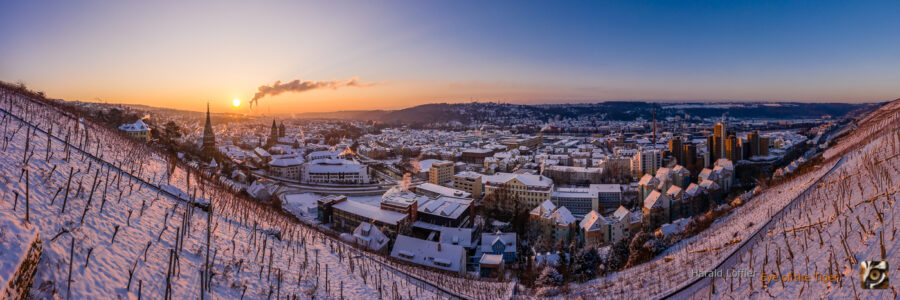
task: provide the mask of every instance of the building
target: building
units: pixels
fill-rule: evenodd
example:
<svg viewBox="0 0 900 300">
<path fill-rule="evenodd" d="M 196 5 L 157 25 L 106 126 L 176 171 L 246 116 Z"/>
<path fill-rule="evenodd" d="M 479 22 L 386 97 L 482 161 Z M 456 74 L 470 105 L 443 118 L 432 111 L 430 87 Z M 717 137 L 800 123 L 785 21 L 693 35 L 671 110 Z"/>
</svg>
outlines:
<svg viewBox="0 0 900 300">
<path fill-rule="evenodd" d="M 571 212 L 565 207 L 558 207 L 549 200 L 547 200 L 530 211 L 529 216 L 540 228 L 541 235 L 548 237 L 554 240 L 562 240 L 569 241 L 575 228 L 577 220 Z"/>
<path fill-rule="evenodd" d="M 317 200 L 317 218 L 320 222 L 324 224 L 328 224 L 333 222 L 333 205 L 347 200 L 347 197 L 342 195 L 328 195 Z"/>
<path fill-rule="evenodd" d="M 499 232 L 493 233 L 482 233 L 481 238 L 481 252 L 484 254 L 489 254 L 502 255 L 504 263 L 511 263 L 515 262 L 517 256 L 516 245 L 516 233 L 503 233 Z"/>
<path fill-rule="evenodd" d="M 269 162 L 269 174 L 273 176 L 293 180 L 300 180 L 301 178 L 302 160 L 297 158 L 279 158 Z"/>
<path fill-rule="evenodd" d="M 372 223 L 361 223 L 353 232 L 353 238 L 355 243 L 360 246 L 375 252 L 379 252 L 386 249 L 387 245 L 391 240 Z"/>
<path fill-rule="evenodd" d="M 346 232 L 351 232 L 362 223 L 370 223 L 376 226 L 386 235 L 390 237 L 394 237 L 404 228 L 410 226 L 411 222 L 408 217 L 408 215 L 353 201 L 350 201 L 345 199 L 331 204 L 331 218 L 336 229 Z"/>
<path fill-rule="evenodd" d="M 454 188 L 467 192 L 471 194 L 473 199 L 480 199 L 483 193 L 483 186 L 482 175 L 478 173 L 469 171 L 466 171 L 455 174 L 453 177 Z"/>
<path fill-rule="evenodd" d="M 541 145 L 543 141 L 543 136 L 534 136 L 532 137 L 510 138 L 500 141 L 500 144 L 505 146 L 509 149 L 519 149 L 520 147 L 524 147 L 528 149 L 533 149 Z"/>
<path fill-rule="evenodd" d="M 441 196 L 437 198 L 424 200 L 418 207 L 417 210 L 416 220 L 435 225 L 455 228 L 469 226 L 471 218 L 474 218 L 474 212 L 472 209 L 472 204 L 473 200 L 468 199 Z"/>
<path fill-rule="evenodd" d="M 403 235 L 399 235 L 394 243 L 391 253 L 391 257 L 404 261 L 426 267 L 455 272 L 462 274 L 465 272 L 466 260 L 465 249 L 461 246 L 419 239 Z"/>
<path fill-rule="evenodd" d="M 542 174 L 550 178 L 556 185 L 584 185 L 600 183 L 602 182 L 603 169 L 595 167 L 585 167 L 565 166 L 552 165 L 544 167 L 544 171 Z"/>
<path fill-rule="evenodd" d="M 467 163 L 479 164 L 479 165 L 484 163 L 485 158 L 490 157 L 495 153 L 495 149 L 474 148 L 470 148 L 462 151 L 461 156 L 461 160 Z"/>
<path fill-rule="evenodd" d="M 208 103 L 207 110 L 206 119 L 204 127 L 204 132 L 202 140 L 201 155 L 204 160 L 209 160 L 215 157 L 217 152 L 215 139 L 214 132 L 211 125 L 209 107 Z"/>
<path fill-rule="evenodd" d="M 444 185 L 452 182 L 452 178 L 454 173 L 454 163 L 450 161 L 439 161 L 432 163 L 430 170 L 429 171 L 428 181 L 433 184 L 440 185 Z"/>
<path fill-rule="evenodd" d="M 466 251 L 466 257 L 467 271 L 476 271 L 479 263 L 480 253 L 478 253 L 479 247 L 477 237 L 480 236 L 480 232 L 476 231 L 475 228 L 462 228 L 438 227 L 439 236 L 439 240 L 441 243 L 462 246 Z"/>
<path fill-rule="evenodd" d="M 684 144 L 683 147 L 682 154 L 684 161 L 679 163 L 685 166 L 691 173 L 695 173 L 702 167 L 700 163 L 697 158 L 697 149 L 696 145 L 692 144 Z"/>
<path fill-rule="evenodd" d="M 624 224 L 609 219 L 594 211 L 589 212 L 579 224 L 579 231 L 583 244 L 585 248 L 592 247 L 601 247 L 615 242 L 623 237 L 624 229 Z"/>
<path fill-rule="evenodd" d="M 624 191 L 622 185 L 616 184 L 592 184 L 587 187 L 558 187 L 551 195 L 551 201 L 557 206 L 563 206 L 569 209 L 576 218 L 580 219 L 592 211 L 604 211 L 611 210 L 623 204 L 622 202 Z"/>
<path fill-rule="evenodd" d="M 150 129 L 142 120 L 138 120 L 134 123 L 130 124 L 124 124 L 118 127 L 119 130 L 124 131 L 128 135 L 135 138 L 145 141 L 150 141 Z"/>
<path fill-rule="evenodd" d="M 495 173 L 497 174 L 481 177 L 484 184 L 486 196 L 497 193 L 498 197 L 507 197 L 515 200 L 519 202 L 520 207 L 534 207 L 545 201 L 550 199 L 552 189 L 554 185 L 551 179 L 541 175 L 508 173 Z M 514 207 L 504 206 L 499 209 L 508 211 L 512 211 Z"/>
<path fill-rule="evenodd" d="M 658 169 L 662 166 L 662 159 L 660 150 L 643 150 L 637 153 L 632 157 L 631 164 L 631 168 L 633 177 L 636 178 L 640 177 L 644 174 L 655 174 Z"/>
<path fill-rule="evenodd" d="M 483 254 L 479 260 L 479 272 L 482 277 L 491 277 L 498 276 L 501 269 L 503 265 L 503 255 L 495 254 Z"/>
<path fill-rule="evenodd" d="M 681 137 L 675 137 L 669 140 L 669 150 L 674 158 L 676 159 L 677 163 L 681 164 L 685 164 L 686 158 L 684 155 L 684 146 Z"/>
<path fill-rule="evenodd" d="M 750 151 L 749 156 L 767 156 L 769 143 L 768 138 L 760 137 L 758 129 L 747 134 L 747 138 L 749 145 Z"/>
<path fill-rule="evenodd" d="M 423 203 L 430 198 L 424 196 L 415 194 L 411 192 L 402 190 L 396 187 L 383 194 L 380 203 L 380 208 L 386 210 L 392 211 L 404 214 L 408 216 L 410 222 L 415 222 L 418 218 L 418 212 L 419 202 Z"/>
<path fill-rule="evenodd" d="M 270 135 L 267 139 L 266 144 L 267 147 L 271 147 L 276 145 L 278 141 L 279 131 L 277 126 L 276 125 L 276 121 L 273 119 L 270 131 Z"/>
<path fill-rule="evenodd" d="M 461 190 L 444 186 L 438 185 L 431 183 L 423 183 L 413 187 L 414 193 L 434 198 L 441 196 L 444 196 L 460 198 L 472 198 L 471 193 Z"/>
<path fill-rule="evenodd" d="M 642 226 L 647 230 L 652 231 L 662 225 L 671 221 L 670 216 L 671 199 L 666 194 L 662 193 L 658 190 L 654 190 L 644 200 L 642 210 Z"/>
<path fill-rule="evenodd" d="M 369 183 L 368 166 L 355 161 L 342 159 L 317 159 L 309 163 L 304 170 L 303 178 L 304 182 L 313 183 L 352 184 L 358 184 Z"/>
<path fill-rule="evenodd" d="M 725 138 L 723 145 L 724 145 L 724 155 L 720 158 L 725 158 L 732 161 L 739 161 L 742 157 L 742 150 L 738 143 L 739 138 L 738 140 L 733 134 Z"/>
</svg>

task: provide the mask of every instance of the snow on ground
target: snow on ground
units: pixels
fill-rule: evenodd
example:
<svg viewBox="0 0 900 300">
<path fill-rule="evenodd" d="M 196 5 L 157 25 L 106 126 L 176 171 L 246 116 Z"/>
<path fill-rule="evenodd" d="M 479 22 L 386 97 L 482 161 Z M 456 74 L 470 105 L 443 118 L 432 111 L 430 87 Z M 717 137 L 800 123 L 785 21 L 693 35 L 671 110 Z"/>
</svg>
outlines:
<svg viewBox="0 0 900 300">
<path fill-rule="evenodd" d="M 296 194 L 286 194 L 282 203 L 282 208 L 300 219 L 307 221 L 313 221 L 316 217 L 317 200 L 321 198 L 321 195 L 313 193 L 300 193 Z"/>
<path fill-rule="evenodd" d="M 0 291 L 4 290 L 21 264 L 28 250 L 31 243 L 34 239 L 36 232 L 35 227 L 27 223 L 16 220 L 3 218 L 5 219 L 0 219 Z M 24 198 L 19 200 L 24 202 Z"/>
<path fill-rule="evenodd" d="M 400 264 L 374 254 L 360 251 L 299 223 L 270 207 L 236 195 L 218 181 L 205 178 L 198 172 L 179 163 L 175 159 L 125 137 L 120 133 L 40 102 L 34 102 L 0 90 L 0 125 L 3 137 L 0 163 L 0 220 L 18 222 L 24 218 L 25 207 L 14 203 L 14 193 L 24 195 L 27 186 L 30 194 L 29 211 L 33 225 L 40 230 L 44 250 L 31 292 L 33 298 L 107 299 L 147 297 L 160 300 L 168 293 L 175 299 L 199 299 L 203 288 L 214 298 L 242 298 L 254 299 L 275 297 L 372 299 L 377 298 L 447 298 L 457 294 L 472 298 L 498 298 L 510 291 L 510 284 L 461 278 Z M 182 193 L 164 192 L 158 187 L 167 185 L 176 188 Z M 210 216 L 201 204 L 211 204 L 214 213 Z M 47 153 L 48 132 L 52 125 L 51 148 Z M 202 274 L 211 269 L 212 278 Z M 211 203 L 191 199 L 212 199 Z M 30 176 L 19 176 L 26 169 Z"/>
</svg>

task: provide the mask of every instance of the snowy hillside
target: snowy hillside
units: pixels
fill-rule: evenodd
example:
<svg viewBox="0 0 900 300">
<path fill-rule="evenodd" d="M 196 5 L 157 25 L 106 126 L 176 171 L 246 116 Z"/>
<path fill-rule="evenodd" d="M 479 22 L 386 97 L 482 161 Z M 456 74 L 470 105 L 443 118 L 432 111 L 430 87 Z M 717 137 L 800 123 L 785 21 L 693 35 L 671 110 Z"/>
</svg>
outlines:
<svg viewBox="0 0 900 300">
<path fill-rule="evenodd" d="M 843 163 L 825 177 L 760 235 L 760 239 L 741 249 L 735 262 L 724 270 L 754 270 L 757 275 L 752 278 L 740 278 L 706 283 L 691 296 L 698 299 L 718 295 L 729 295 L 736 298 L 762 298 L 897 299 L 900 282 L 896 277 L 900 272 L 900 243 L 897 220 L 900 207 L 895 204 L 900 198 L 900 101 L 894 101 L 863 119 L 857 129 L 837 142 L 837 146 L 825 153 L 834 159 L 843 154 Z M 867 260 L 886 260 L 889 264 L 889 274 L 895 274 L 888 290 L 863 290 L 860 285 L 859 263 Z M 799 278 L 784 277 L 787 281 L 771 281 L 762 286 L 762 273 L 773 279 L 776 275 L 800 274 Z M 802 275 L 810 276 L 808 282 Z"/>
<path fill-rule="evenodd" d="M 852 129 L 849 134 L 838 140 L 835 146 L 826 150 L 822 161 L 807 172 L 774 186 L 770 186 L 715 222 L 707 229 L 697 235 L 674 244 L 663 253 L 650 262 L 583 283 L 572 286 L 570 296 L 607 299 L 626 298 L 651 298 L 667 296 L 685 297 L 702 288 L 705 282 L 697 283 L 689 271 L 707 271 L 725 261 L 741 255 L 735 254 L 755 242 L 757 231 L 777 227 L 781 229 L 781 221 L 775 226 L 766 224 L 771 220 L 782 220 L 783 210 L 798 213 L 803 210 L 796 209 L 799 203 L 818 203 L 820 212 L 826 204 L 833 210 L 832 203 L 834 192 L 821 186 L 840 182 L 845 186 L 852 183 L 857 189 L 865 190 L 865 199 L 870 199 L 873 195 L 896 192 L 896 181 L 900 174 L 895 173 L 900 164 L 896 157 L 900 148 L 897 129 L 900 124 L 900 102 L 896 101 L 872 113 L 858 123 L 858 128 Z M 877 224 L 873 205 L 867 204 L 868 208 L 856 209 L 857 213 L 870 215 L 859 217 L 863 224 L 870 223 L 874 226 L 862 240 L 856 234 L 847 244 L 857 251 L 857 261 L 864 257 L 875 259 L 866 252 L 876 248 L 869 248 L 878 240 L 873 238 L 882 226 Z M 840 216 L 841 224 L 850 228 L 859 228 L 854 216 Z M 803 214 L 803 223 L 795 216 L 789 216 L 783 219 L 797 220 L 797 224 L 791 223 L 785 224 L 787 229 L 804 226 L 808 214 Z M 882 203 L 878 210 L 886 216 L 893 215 L 889 205 Z M 882 162 L 862 173 L 857 170 L 874 161 Z M 820 251 L 829 250 L 811 257 L 827 258 L 831 249 L 816 248 Z M 849 173 L 864 180 L 860 182 L 843 180 Z M 837 207 L 843 214 L 854 214 L 847 207 L 846 203 Z M 800 248 L 796 246 L 792 249 L 795 258 L 799 259 Z M 769 258 L 771 264 L 776 250 L 771 246 Z M 838 240 L 833 245 L 838 252 L 843 251 Z M 893 240 L 894 230 L 890 229 L 885 236 Z M 816 217 L 811 216 L 812 223 L 821 222 Z M 807 237 L 800 234 L 797 241 L 801 242 Z M 774 266 L 766 266 L 766 271 L 776 270 Z M 823 231 L 823 238 L 827 239 L 832 236 Z M 719 286 L 715 289 L 722 295 L 723 287 Z M 850 201 L 851 206 L 859 206 L 858 202 Z M 850 192 L 845 191 L 844 197 L 851 197 Z M 754 260 L 754 269 L 759 265 L 758 260 Z M 807 265 L 798 261 L 794 265 L 801 266 Z M 868 178 L 882 178 L 873 182 Z M 781 249 L 782 257 L 788 251 Z M 751 288 L 744 282 L 742 287 Z M 808 287 L 804 295 L 811 292 Z M 863 145 L 863 150 L 855 150 Z M 745 270 L 751 266 L 744 265 Z M 854 265 L 853 272 L 858 271 Z"/>
<path fill-rule="evenodd" d="M 3 137 L 0 156 L 0 221 L 22 223 L 38 230 L 43 243 L 43 251 L 30 295 L 35 298 L 108 299 L 116 298 L 181 299 L 215 298 L 224 299 L 301 298 L 396 299 L 461 297 L 483 299 L 506 298 L 511 289 L 511 283 L 479 281 L 398 264 L 382 256 L 360 251 L 316 230 L 300 225 L 293 217 L 235 195 L 224 186 L 179 163 L 172 157 L 127 138 L 120 133 L 69 113 L 44 100 L 34 100 L 0 90 L 0 125 Z M 15 239 L 4 239 L 0 249 L 10 248 Z"/>
</svg>

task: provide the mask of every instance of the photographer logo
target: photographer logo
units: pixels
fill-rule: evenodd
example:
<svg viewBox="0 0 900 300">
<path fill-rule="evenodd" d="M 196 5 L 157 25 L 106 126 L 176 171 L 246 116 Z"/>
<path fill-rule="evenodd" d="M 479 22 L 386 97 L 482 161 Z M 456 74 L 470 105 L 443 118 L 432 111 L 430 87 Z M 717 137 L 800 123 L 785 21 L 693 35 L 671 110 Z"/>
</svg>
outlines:
<svg viewBox="0 0 900 300">
<path fill-rule="evenodd" d="M 889 285 L 889 278 L 888 273 L 889 269 L 887 261 L 862 261 L 860 264 L 860 275 L 861 285 L 863 289 L 886 289 Z"/>
</svg>

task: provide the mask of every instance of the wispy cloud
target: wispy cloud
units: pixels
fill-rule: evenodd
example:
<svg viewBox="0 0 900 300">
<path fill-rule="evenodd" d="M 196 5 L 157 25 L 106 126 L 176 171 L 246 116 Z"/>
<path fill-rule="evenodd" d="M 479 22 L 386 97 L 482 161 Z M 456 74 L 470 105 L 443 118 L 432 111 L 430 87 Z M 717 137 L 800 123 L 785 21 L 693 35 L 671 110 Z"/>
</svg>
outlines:
<svg viewBox="0 0 900 300">
<path fill-rule="evenodd" d="M 319 89 L 332 89 L 334 90 L 345 87 L 371 87 L 376 85 L 376 83 L 361 83 L 357 77 L 355 77 L 345 80 L 315 81 L 305 81 L 297 79 L 284 83 L 277 81 L 270 85 L 266 85 L 260 86 L 254 96 L 249 102 L 251 109 L 254 104 L 258 104 L 259 99 L 269 96 L 275 96 L 284 93 L 299 93 Z"/>
</svg>

